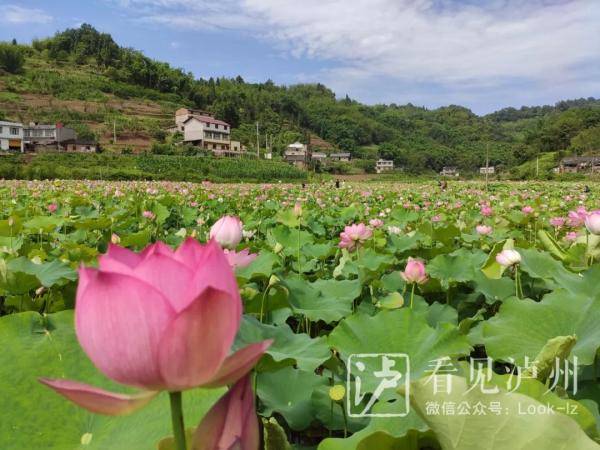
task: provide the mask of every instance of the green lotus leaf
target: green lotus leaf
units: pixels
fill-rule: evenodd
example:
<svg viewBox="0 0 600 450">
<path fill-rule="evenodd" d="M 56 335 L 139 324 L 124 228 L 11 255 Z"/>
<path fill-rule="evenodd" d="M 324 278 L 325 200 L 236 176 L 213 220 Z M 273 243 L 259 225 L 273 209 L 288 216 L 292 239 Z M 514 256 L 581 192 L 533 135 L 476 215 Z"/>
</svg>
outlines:
<svg viewBox="0 0 600 450">
<path fill-rule="evenodd" d="M 325 337 L 312 338 L 302 333 L 296 335 L 286 323 L 278 326 L 263 324 L 251 316 L 244 316 L 243 320 L 236 339 L 236 347 L 240 348 L 249 344 L 269 339 L 274 339 L 272 344 L 259 364 L 258 370 L 269 370 L 286 365 L 294 365 L 304 371 L 313 371 L 331 356 Z"/>
<path fill-rule="evenodd" d="M 598 318 L 600 314 L 600 297 L 590 297 L 583 295 L 575 295 L 563 289 L 559 289 L 546 295 L 540 303 L 529 299 L 508 298 L 502 305 L 497 315 L 482 324 L 482 336 L 488 355 L 497 361 L 514 361 L 517 365 L 524 366 L 526 357 L 532 363 L 550 340 L 561 336 L 575 336 L 577 341 L 572 349 L 570 360 L 576 355 L 579 365 L 591 365 L 600 346 L 600 327 L 598 327 Z"/>
<path fill-rule="evenodd" d="M 547 413 L 550 406 L 529 396 L 515 392 L 511 393 L 501 390 L 496 393 L 489 392 L 469 385 L 465 378 L 452 375 L 437 375 L 437 377 L 449 377 L 448 382 L 451 388 L 435 391 L 435 381 L 426 378 L 413 382 L 410 387 L 410 400 L 413 407 L 434 432 L 443 450 L 525 450 L 533 449 L 556 450 L 574 449 L 583 450 L 598 450 L 600 446 L 587 436 L 575 420 L 563 413 Z M 462 414 L 444 414 L 443 405 L 462 405 Z"/>
</svg>

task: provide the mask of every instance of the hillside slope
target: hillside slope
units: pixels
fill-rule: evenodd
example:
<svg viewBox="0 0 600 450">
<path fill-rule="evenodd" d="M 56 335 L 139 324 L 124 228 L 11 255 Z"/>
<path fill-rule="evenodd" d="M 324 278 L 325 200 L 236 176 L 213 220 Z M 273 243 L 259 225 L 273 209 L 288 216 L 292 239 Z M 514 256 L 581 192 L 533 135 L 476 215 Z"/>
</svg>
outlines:
<svg viewBox="0 0 600 450">
<path fill-rule="evenodd" d="M 553 106 L 507 108 L 484 117 L 473 114 L 469 109 L 454 105 L 431 110 L 411 105 L 365 105 L 347 98 L 337 99 L 332 91 L 321 84 L 278 86 L 270 81 L 263 83 L 246 83 L 241 77 L 197 79 L 184 71 L 153 60 L 134 50 L 119 46 L 110 35 L 99 32 L 89 25 L 55 34 L 52 38 L 35 41 L 30 46 L 1 44 L 0 61 L 0 114 L 7 118 L 22 121 L 61 122 L 74 127 L 84 136 L 96 136 L 108 150 L 140 150 L 165 139 L 164 130 L 172 125 L 175 108 L 185 105 L 207 110 L 234 126 L 233 136 L 252 148 L 256 141 L 256 122 L 259 122 L 263 143 L 265 134 L 271 135 L 275 153 L 280 154 L 289 142 L 310 140 L 327 151 L 338 149 L 351 152 L 355 158 L 371 159 L 388 158 L 412 172 L 437 171 L 448 165 L 457 166 L 464 171 L 475 170 L 485 163 L 487 153 L 491 164 L 507 170 L 548 151 L 583 154 L 600 149 L 600 101 L 592 98 L 559 102 Z M 15 58 L 7 64 L 1 57 L 8 53 L 18 53 L 23 63 L 15 65 Z M 117 135 L 117 144 L 111 143 L 114 129 Z"/>
</svg>

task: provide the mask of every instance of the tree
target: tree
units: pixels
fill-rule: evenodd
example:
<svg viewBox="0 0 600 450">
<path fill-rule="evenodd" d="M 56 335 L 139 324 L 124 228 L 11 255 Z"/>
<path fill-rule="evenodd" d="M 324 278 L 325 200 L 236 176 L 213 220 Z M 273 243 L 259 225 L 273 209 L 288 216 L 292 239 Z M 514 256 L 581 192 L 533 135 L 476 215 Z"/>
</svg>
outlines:
<svg viewBox="0 0 600 450">
<path fill-rule="evenodd" d="M 0 69 L 10 73 L 19 73 L 23 70 L 24 60 L 24 56 L 23 52 L 19 46 L 2 43 L 0 43 Z"/>
</svg>

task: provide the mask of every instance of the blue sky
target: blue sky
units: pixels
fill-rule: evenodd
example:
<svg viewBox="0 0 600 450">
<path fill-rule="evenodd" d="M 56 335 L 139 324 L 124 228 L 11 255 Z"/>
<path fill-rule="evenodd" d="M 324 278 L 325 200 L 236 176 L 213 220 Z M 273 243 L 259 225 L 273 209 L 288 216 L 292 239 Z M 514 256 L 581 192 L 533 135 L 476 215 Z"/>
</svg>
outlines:
<svg viewBox="0 0 600 450">
<path fill-rule="evenodd" d="M 600 95 L 600 0 L 280 0 L 127 0 L 0 0 L 0 40 L 15 39 L 25 42 L 86 22 L 112 35 L 119 44 L 142 50 L 146 55 L 192 72 L 199 77 L 242 75 L 248 82 L 271 79 L 277 83 L 323 82 L 341 96 L 347 95 L 365 103 L 409 103 L 433 107 L 450 104 L 462 104 L 481 114 L 507 106 L 550 104 L 562 99 Z"/>
</svg>

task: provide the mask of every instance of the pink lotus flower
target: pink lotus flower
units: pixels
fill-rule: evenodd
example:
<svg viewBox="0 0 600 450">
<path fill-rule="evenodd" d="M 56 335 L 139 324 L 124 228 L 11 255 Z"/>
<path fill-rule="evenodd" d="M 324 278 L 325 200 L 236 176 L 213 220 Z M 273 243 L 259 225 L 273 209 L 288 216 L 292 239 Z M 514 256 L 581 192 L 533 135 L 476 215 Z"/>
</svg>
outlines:
<svg viewBox="0 0 600 450">
<path fill-rule="evenodd" d="M 566 219 L 562 217 L 554 217 L 550 219 L 549 222 L 554 228 L 560 228 L 564 226 L 566 221 Z"/>
<path fill-rule="evenodd" d="M 259 448 L 259 434 L 258 421 L 255 413 L 254 400 L 254 395 L 252 390 L 250 376 L 247 375 L 236 383 L 207 413 L 195 431 L 193 446 L 194 450 L 255 450 Z"/>
<path fill-rule="evenodd" d="M 568 222 L 571 227 L 578 227 L 583 225 L 588 214 L 585 207 L 581 206 L 574 211 L 570 211 L 568 214 Z"/>
<path fill-rule="evenodd" d="M 487 235 L 491 234 L 492 230 L 492 227 L 487 225 L 477 225 L 476 228 L 476 232 L 481 235 Z"/>
<path fill-rule="evenodd" d="M 234 249 L 240 242 L 243 236 L 243 225 L 240 219 L 234 216 L 223 216 L 211 227 L 210 234 L 210 238 L 215 240 L 224 248 Z"/>
<path fill-rule="evenodd" d="M 258 255 L 249 253 L 249 249 L 244 249 L 239 252 L 232 250 L 225 249 L 224 252 L 227 259 L 229 263 L 232 268 L 242 268 L 248 266 L 251 262 L 255 260 Z"/>
<path fill-rule="evenodd" d="M 528 205 L 526 206 L 524 206 L 521 210 L 524 214 L 528 215 L 534 212 L 534 208 Z"/>
<path fill-rule="evenodd" d="M 517 264 L 521 262 L 521 256 L 518 251 L 511 249 L 505 249 L 496 255 L 496 260 L 501 266 L 508 267 Z"/>
<path fill-rule="evenodd" d="M 600 235 L 600 210 L 592 212 L 588 214 L 585 220 L 585 225 L 589 233 L 596 235 Z"/>
<path fill-rule="evenodd" d="M 383 226 L 383 221 L 380 219 L 371 219 L 369 222 L 370 226 L 374 228 L 379 228 Z"/>
<path fill-rule="evenodd" d="M 73 381 L 45 379 L 39 380 L 75 403 L 93 412 L 112 415 L 128 413 L 145 405 L 161 390 L 173 392 L 194 388 L 223 386 L 237 381 L 253 367 L 272 341 L 265 341 L 248 346 L 229 356 L 230 350 L 241 321 L 242 305 L 234 274 L 221 248 L 213 240 L 204 246 L 189 237 L 176 251 L 159 241 L 138 254 L 112 244 L 107 253 L 99 258 L 99 269 L 81 268 L 76 300 L 75 327 L 79 343 L 97 368 L 108 377 L 117 382 L 142 389 L 142 393 L 133 395 L 117 394 Z"/>
<path fill-rule="evenodd" d="M 428 278 L 426 272 L 425 265 L 422 260 L 411 258 L 409 257 L 404 271 L 399 273 L 403 279 L 408 283 L 424 284 Z"/>
<path fill-rule="evenodd" d="M 492 208 L 486 205 L 480 208 L 480 211 L 483 216 L 488 217 L 492 215 L 493 213 L 493 212 Z"/>
<path fill-rule="evenodd" d="M 146 210 L 142 212 L 142 215 L 143 217 L 148 219 L 150 220 L 154 220 L 155 216 L 156 217 L 154 213 L 152 211 Z"/>
<path fill-rule="evenodd" d="M 438 215 L 434 215 L 431 219 L 432 222 L 437 223 L 441 221 L 441 216 Z"/>
<path fill-rule="evenodd" d="M 47 208 L 48 212 L 53 213 L 58 209 L 58 205 L 56 203 L 52 203 L 47 206 Z"/>
<path fill-rule="evenodd" d="M 574 241 L 576 240 L 578 236 L 577 232 L 572 231 L 567 233 L 566 232 L 565 239 L 568 241 Z"/>
<path fill-rule="evenodd" d="M 351 251 L 358 243 L 362 243 L 368 239 L 372 236 L 372 230 L 362 223 L 357 224 L 353 224 L 345 227 L 344 231 L 340 235 L 340 239 L 339 248 L 346 248 Z"/>
</svg>

